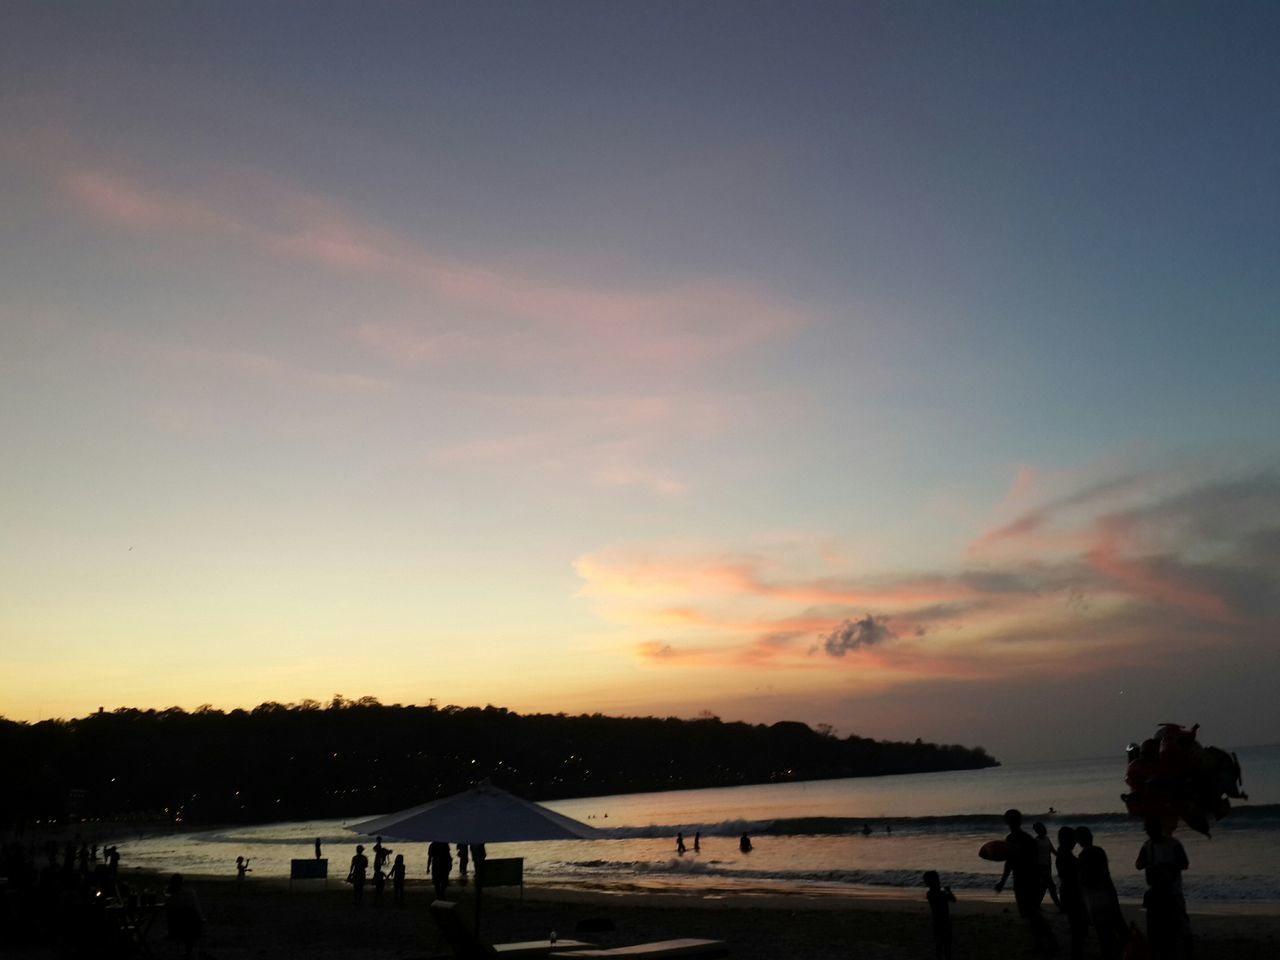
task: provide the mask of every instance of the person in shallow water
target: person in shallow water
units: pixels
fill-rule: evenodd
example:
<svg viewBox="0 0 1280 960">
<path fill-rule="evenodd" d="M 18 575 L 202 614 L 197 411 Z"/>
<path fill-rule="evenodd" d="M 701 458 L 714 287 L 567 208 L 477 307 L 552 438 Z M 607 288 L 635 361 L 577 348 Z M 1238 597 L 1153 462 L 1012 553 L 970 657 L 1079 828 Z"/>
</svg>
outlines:
<svg viewBox="0 0 1280 960">
<path fill-rule="evenodd" d="M 746 832 L 743 832 L 740 839 L 739 846 L 741 852 L 746 853 L 750 852 L 752 849 L 752 842 L 749 836 Z"/>
</svg>

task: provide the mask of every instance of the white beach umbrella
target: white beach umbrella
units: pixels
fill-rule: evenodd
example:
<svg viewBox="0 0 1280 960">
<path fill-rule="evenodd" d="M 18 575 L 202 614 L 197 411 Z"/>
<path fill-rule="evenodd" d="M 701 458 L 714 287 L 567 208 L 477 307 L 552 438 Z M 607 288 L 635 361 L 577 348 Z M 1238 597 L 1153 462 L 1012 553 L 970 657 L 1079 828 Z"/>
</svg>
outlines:
<svg viewBox="0 0 1280 960">
<path fill-rule="evenodd" d="M 440 841 L 458 844 L 476 845 L 487 843 L 599 838 L 604 835 L 595 829 L 540 805 L 523 799 L 484 782 L 458 794 L 394 813 L 349 825 L 346 829 L 368 836 L 378 836 L 407 841 Z M 478 863 L 475 909 L 475 929 L 479 930 L 482 898 L 482 869 Z"/>
<path fill-rule="evenodd" d="M 603 835 L 594 828 L 535 803 L 517 797 L 486 782 L 454 795 L 401 811 L 349 825 L 346 829 L 368 836 L 378 836 L 407 841 L 443 841 L 472 845 L 487 843 L 574 839 L 598 839 Z"/>
</svg>

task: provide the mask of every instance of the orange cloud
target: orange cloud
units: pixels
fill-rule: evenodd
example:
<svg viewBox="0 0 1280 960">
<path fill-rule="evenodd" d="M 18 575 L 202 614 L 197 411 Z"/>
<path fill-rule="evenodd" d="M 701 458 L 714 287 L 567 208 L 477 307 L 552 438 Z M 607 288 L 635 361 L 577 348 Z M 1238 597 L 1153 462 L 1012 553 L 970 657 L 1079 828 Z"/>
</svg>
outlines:
<svg viewBox="0 0 1280 960">
<path fill-rule="evenodd" d="M 1231 642 L 1221 631 L 1227 626 L 1251 644 L 1280 628 L 1280 604 L 1267 571 L 1280 561 L 1280 478 L 1268 475 L 1245 481 L 1213 483 L 1175 493 L 1158 484 L 1145 495 L 1134 478 L 1095 486 L 1028 513 L 1031 521 L 999 529 L 1007 547 L 999 563 L 938 573 L 864 578 L 809 578 L 788 574 L 788 559 L 805 568 L 804 558 L 704 552 L 683 548 L 616 549 L 580 557 L 574 565 L 583 581 L 580 593 L 623 632 L 645 629 L 652 661 L 671 668 L 768 669 L 821 669 L 898 685 L 928 678 L 983 679 L 1092 673 L 1139 663 L 1169 649 L 1189 651 Z M 1046 556 L 1042 531 L 1053 529 L 1052 550 Z M 831 555 L 825 542 L 813 549 Z"/>
</svg>

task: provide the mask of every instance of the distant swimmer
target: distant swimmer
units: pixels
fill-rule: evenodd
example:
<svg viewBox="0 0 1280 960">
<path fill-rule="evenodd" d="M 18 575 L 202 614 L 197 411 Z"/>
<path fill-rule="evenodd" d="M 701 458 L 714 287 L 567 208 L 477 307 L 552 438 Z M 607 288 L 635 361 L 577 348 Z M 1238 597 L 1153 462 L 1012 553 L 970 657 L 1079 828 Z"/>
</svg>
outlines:
<svg viewBox="0 0 1280 960">
<path fill-rule="evenodd" d="M 746 832 L 743 832 L 739 843 L 740 851 L 744 853 L 749 853 L 752 849 L 752 842 L 749 836 Z"/>
</svg>

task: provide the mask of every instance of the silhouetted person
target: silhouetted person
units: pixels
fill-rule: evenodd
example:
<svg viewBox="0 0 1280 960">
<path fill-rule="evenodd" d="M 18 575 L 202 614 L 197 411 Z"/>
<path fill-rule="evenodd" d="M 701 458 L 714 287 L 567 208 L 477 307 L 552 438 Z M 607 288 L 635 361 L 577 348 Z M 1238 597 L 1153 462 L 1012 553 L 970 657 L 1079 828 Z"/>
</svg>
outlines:
<svg viewBox="0 0 1280 960">
<path fill-rule="evenodd" d="M 103 852 L 107 858 L 108 872 L 110 879 L 114 882 L 118 875 L 119 862 L 120 858 L 117 846 L 113 845 Z"/>
<path fill-rule="evenodd" d="M 386 875 L 381 866 L 374 868 L 372 876 L 374 892 L 374 904 L 381 907 L 385 883 Z"/>
<path fill-rule="evenodd" d="M 397 854 L 392 865 L 391 872 L 393 887 L 393 898 L 396 903 L 403 903 L 406 868 L 403 855 Z"/>
<path fill-rule="evenodd" d="M 749 836 L 746 832 L 743 832 L 740 839 L 739 844 L 740 851 L 744 853 L 749 853 L 752 849 L 752 842 Z"/>
<path fill-rule="evenodd" d="M 678 831 L 676 838 L 676 851 L 679 855 L 683 855 L 687 851 L 682 832 Z"/>
<path fill-rule="evenodd" d="M 316 836 L 314 847 L 315 857 L 318 860 L 322 858 L 322 851 L 321 838 Z"/>
<path fill-rule="evenodd" d="M 1080 826 L 1074 831 L 1082 849 L 1078 857 L 1080 884 L 1090 921 L 1096 931 L 1103 957 L 1107 959 L 1117 957 L 1122 946 L 1127 939 L 1128 929 L 1119 905 L 1118 897 L 1109 870 L 1109 863 L 1104 850 L 1093 843 L 1092 832 L 1086 827 Z"/>
<path fill-rule="evenodd" d="M 377 835 L 373 849 L 374 855 L 373 864 L 373 868 L 375 872 L 382 869 L 390 855 L 393 851 L 382 844 L 382 838 Z"/>
<path fill-rule="evenodd" d="M 461 881 L 465 886 L 468 870 L 469 855 L 467 845 L 462 843 L 458 843 L 456 849 Z"/>
<path fill-rule="evenodd" d="M 694 837 L 694 844 L 693 848 L 695 852 L 700 852 L 700 831 L 696 831 Z"/>
<path fill-rule="evenodd" d="M 931 869 L 923 874 L 923 881 L 928 890 L 926 898 L 930 908 L 933 935 L 936 957 L 940 960 L 951 960 L 952 950 L 952 936 L 949 904 L 957 901 L 950 887 L 942 887 L 939 874 Z"/>
<path fill-rule="evenodd" d="M 175 941 L 183 946 L 187 957 L 192 956 L 196 942 L 203 934 L 204 918 L 194 891 L 185 887 L 182 874 L 174 874 L 169 881 L 165 908 L 168 932 L 168 939 Z"/>
<path fill-rule="evenodd" d="M 452 857 L 448 842 L 434 841 L 428 846 L 428 860 L 430 873 L 435 890 L 436 899 L 444 900 L 447 892 L 448 880 L 452 867 Z"/>
<path fill-rule="evenodd" d="M 1142 901 L 1147 915 L 1147 933 L 1152 960 L 1178 960 L 1183 956 L 1189 934 L 1189 927 L 1182 887 L 1182 873 L 1188 868 L 1189 862 L 1185 850 L 1179 841 L 1170 835 L 1166 837 L 1159 819 L 1149 818 L 1145 825 L 1148 840 L 1143 844 L 1135 864 L 1136 869 L 1144 870 L 1148 888 Z"/>
<path fill-rule="evenodd" d="M 872 829 L 868 823 L 864 823 L 863 827 L 861 832 L 864 837 L 869 837 L 872 833 Z"/>
<path fill-rule="evenodd" d="M 236 880 L 237 893 L 240 893 L 246 879 L 246 875 L 249 870 L 249 860 L 241 856 L 237 856 L 236 861 L 236 869 L 237 873 Z"/>
<path fill-rule="evenodd" d="M 487 856 L 484 842 L 479 844 L 471 844 L 469 848 L 470 849 L 471 859 L 475 866 L 476 873 L 478 874 L 480 870 L 480 866 L 484 861 Z"/>
<path fill-rule="evenodd" d="M 351 860 L 349 872 L 346 879 L 353 887 L 353 902 L 358 905 L 362 902 L 363 892 L 368 866 L 368 859 L 364 854 L 364 845 L 357 845 L 355 854 Z"/>
<path fill-rule="evenodd" d="M 1089 925 L 1088 913 L 1080 883 L 1078 862 L 1073 851 L 1076 844 L 1075 830 L 1067 826 L 1059 828 L 1056 860 L 1060 891 L 1060 907 L 1067 915 L 1070 933 L 1071 960 L 1080 960 Z"/>
<path fill-rule="evenodd" d="M 1041 876 L 1041 882 L 1055 905 L 1061 910 L 1063 909 L 1053 878 L 1052 867 L 1052 862 L 1055 851 L 1051 840 L 1047 835 L 1047 829 L 1042 822 L 1038 821 L 1032 825 L 1037 847 L 1037 861 Z"/>
<path fill-rule="evenodd" d="M 1021 828 L 1022 816 L 1019 810 L 1008 809 L 1004 818 L 1010 832 L 1006 838 L 1008 850 L 1003 873 L 995 888 L 997 893 L 1002 892 L 1009 877 L 1013 877 L 1015 900 L 1020 915 L 1028 921 L 1033 939 L 1033 951 L 1056 952 L 1056 944 L 1051 930 L 1040 909 L 1044 891 L 1038 866 L 1038 850 L 1035 840 Z"/>
</svg>

